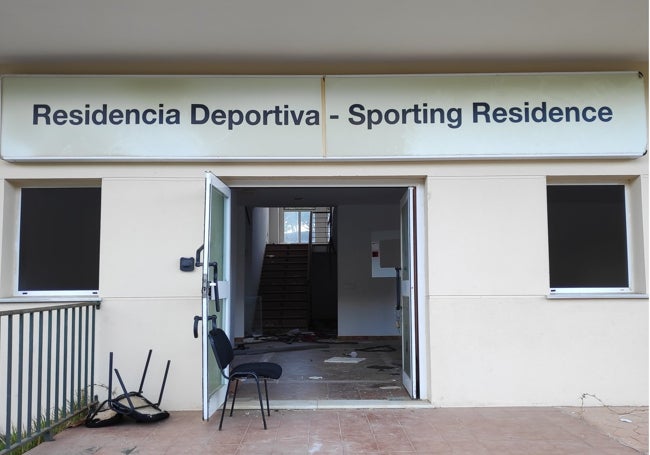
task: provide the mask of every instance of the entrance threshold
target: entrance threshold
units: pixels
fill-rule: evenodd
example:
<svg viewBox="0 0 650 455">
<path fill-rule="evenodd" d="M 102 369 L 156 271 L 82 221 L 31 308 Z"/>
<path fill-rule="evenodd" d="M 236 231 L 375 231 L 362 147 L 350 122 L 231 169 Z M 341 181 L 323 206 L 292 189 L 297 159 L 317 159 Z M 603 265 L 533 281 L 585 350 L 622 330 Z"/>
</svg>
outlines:
<svg viewBox="0 0 650 455">
<path fill-rule="evenodd" d="M 410 409 L 423 408 L 431 409 L 435 407 L 428 401 L 422 400 L 270 400 L 270 408 L 276 410 L 281 409 L 285 410 L 302 409 L 399 409 L 408 408 Z M 250 410 L 260 410 L 260 403 L 256 400 L 236 400 L 235 409 Z"/>
</svg>

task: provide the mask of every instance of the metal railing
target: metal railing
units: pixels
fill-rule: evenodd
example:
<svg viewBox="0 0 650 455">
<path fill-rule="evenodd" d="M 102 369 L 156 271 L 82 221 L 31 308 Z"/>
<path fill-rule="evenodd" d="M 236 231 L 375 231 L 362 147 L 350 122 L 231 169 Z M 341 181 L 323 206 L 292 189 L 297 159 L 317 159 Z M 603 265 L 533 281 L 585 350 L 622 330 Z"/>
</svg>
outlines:
<svg viewBox="0 0 650 455">
<path fill-rule="evenodd" d="M 315 209 L 310 212 L 310 220 L 309 241 L 310 245 L 315 244 L 327 244 L 330 242 L 331 226 L 331 219 L 332 207 L 328 208 L 321 208 Z"/>
<path fill-rule="evenodd" d="M 95 403 L 94 382 L 95 350 L 95 314 L 100 302 L 82 302 L 32 308 L 25 308 L 0 311 L 0 371 L 5 370 L 5 375 L 0 375 L 0 455 L 5 454 L 32 443 L 39 438 L 50 439 L 54 429 L 68 420 L 85 412 Z"/>
</svg>

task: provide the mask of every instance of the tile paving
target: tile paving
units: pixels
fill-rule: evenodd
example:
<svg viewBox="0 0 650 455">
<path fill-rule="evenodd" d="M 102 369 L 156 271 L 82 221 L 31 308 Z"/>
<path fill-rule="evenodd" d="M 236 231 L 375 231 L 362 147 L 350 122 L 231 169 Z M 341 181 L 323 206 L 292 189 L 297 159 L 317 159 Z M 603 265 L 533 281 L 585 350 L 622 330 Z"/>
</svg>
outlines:
<svg viewBox="0 0 650 455">
<path fill-rule="evenodd" d="M 127 421 L 115 426 L 91 429 L 81 426 L 69 429 L 57 435 L 54 441 L 44 443 L 28 452 L 32 455 L 185 454 L 206 453 L 242 455 L 249 454 L 289 455 L 298 454 L 371 454 L 375 455 L 406 454 L 533 454 L 576 454 L 603 455 L 647 453 L 647 407 L 645 416 L 645 447 L 631 447 L 608 435 L 608 431 L 573 413 L 584 408 L 401 408 L 393 409 L 280 409 L 273 411 L 268 419 L 268 430 L 263 429 L 259 411 L 236 408 L 233 417 L 225 417 L 223 431 L 218 431 L 218 417 L 204 423 L 196 411 L 172 412 L 170 419 L 152 424 L 139 424 Z"/>
<path fill-rule="evenodd" d="M 181 454 L 212 453 L 221 455 L 366 454 L 380 455 L 405 454 L 531 455 L 576 454 L 648 454 L 648 408 L 614 408 L 605 406 L 566 408 L 433 408 L 426 402 L 410 400 L 400 382 L 399 349 L 377 349 L 377 341 L 335 345 L 264 345 L 253 348 L 238 356 L 236 362 L 273 361 L 283 364 L 284 373 L 280 381 L 269 384 L 272 412 L 267 418 L 268 430 L 263 429 L 254 383 L 247 383 L 240 387 L 234 417 L 225 417 L 223 431 L 218 431 L 219 413 L 205 423 L 199 411 L 172 411 L 168 420 L 152 424 L 138 424 L 126 421 L 111 427 L 90 429 L 83 426 L 68 429 L 47 442 L 29 451 L 29 455 L 78 455 Z M 329 357 L 349 355 L 353 349 L 366 360 L 357 364 L 330 364 L 323 361 Z"/>
</svg>

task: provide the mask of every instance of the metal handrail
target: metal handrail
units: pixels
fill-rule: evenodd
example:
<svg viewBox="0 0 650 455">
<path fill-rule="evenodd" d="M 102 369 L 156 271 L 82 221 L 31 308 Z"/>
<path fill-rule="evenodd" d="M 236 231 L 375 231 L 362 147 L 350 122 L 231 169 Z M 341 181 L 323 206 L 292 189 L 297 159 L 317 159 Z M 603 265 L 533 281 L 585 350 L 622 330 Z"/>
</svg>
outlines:
<svg viewBox="0 0 650 455">
<path fill-rule="evenodd" d="M 309 236 L 309 241 L 310 245 L 315 244 L 328 244 L 330 240 L 331 218 L 332 208 L 318 209 L 310 211 Z M 327 215 L 324 217 L 320 217 L 317 215 Z"/>
<path fill-rule="evenodd" d="M 100 305 L 100 301 L 90 301 L 16 309 L 0 310 L 0 372 L 4 364 L 5 375 L 0 376 L 0 410 L 5 410 L 0 416 L 0 454 L 8 453 L 39 438 L 50 439 L 52 430 L 65 421 L 88 410 L 96 401 L 94 389 L 95 343 L 95 329 L 96 311 Z"/>
</svg>

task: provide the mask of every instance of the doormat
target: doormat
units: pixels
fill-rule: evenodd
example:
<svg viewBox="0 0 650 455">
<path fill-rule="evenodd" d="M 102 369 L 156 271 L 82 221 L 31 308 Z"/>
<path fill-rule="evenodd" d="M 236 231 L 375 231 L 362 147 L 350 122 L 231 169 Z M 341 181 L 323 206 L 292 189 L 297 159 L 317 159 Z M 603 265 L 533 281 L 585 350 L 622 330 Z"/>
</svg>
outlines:
<svg viewBox="0 0 650 455">
<path fill-rule="evenodd" d="M 357 358 L 347 357 L 332 357 L 323 361 L 326 363 L 344 363 L 353 364 L 358 363 L 365 360 L 365 358 L 361 358 L 355 357 Z"/>
</svg>

